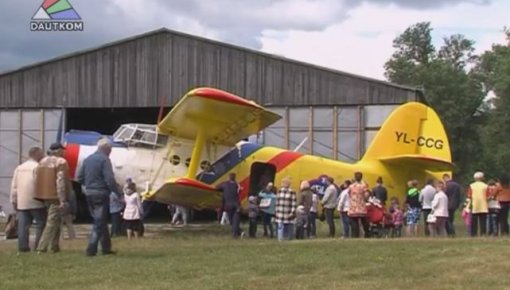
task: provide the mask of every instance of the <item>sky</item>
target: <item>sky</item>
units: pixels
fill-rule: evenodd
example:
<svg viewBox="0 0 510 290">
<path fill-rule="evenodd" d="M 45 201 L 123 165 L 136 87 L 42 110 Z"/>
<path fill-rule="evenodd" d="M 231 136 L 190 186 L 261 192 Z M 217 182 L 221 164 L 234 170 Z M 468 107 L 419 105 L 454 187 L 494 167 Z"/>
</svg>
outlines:
<svg viewBox="0 0 510 290">
<path fill-rule="evenodd" d="M 213 0 L 68 0 L 84 21 L 84 32 L 30 32 L 30 20 L 44 0 L 0 1 L 0 72 L 13 69 L 39 61 L 117 40 L 163 27 L 217 40 L 355 74 L 378 79 L 384 79 L 384 64 L 393 54 L 392 41 L 409 26 L 422 21 L 430 21 L 433 28 L 433 40 L 435 45 L 440 46 L 444 36 L 459 33 L 474 41 L 478 53 L 489 49 L 493 43 L 504 43 L 503 26 L 510 26 L 508 15 L 510 1 L 506 0 Z"/>
</svg>

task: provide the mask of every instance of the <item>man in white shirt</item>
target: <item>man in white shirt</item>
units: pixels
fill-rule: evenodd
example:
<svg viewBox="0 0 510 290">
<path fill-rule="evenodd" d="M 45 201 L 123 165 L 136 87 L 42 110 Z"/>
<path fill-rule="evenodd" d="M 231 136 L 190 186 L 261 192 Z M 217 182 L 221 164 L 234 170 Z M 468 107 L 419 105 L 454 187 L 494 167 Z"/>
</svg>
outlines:
<svg viewBox="0 0 510 290">
<path fill-rule="evenodd" d="M 36 194 L 35 177 L 35 170 L 38 166 L 38 162 L 44 157 L 44 153 L 42 149 L 38 147 L 34 147 L 29 150 L 29 159 L 17 167 L 14 172 L 12 180 L 10 199 L 13 206 L 17 213 L 18 225 L 18 252 L 30 252 L 29 241 L 29 227 L 35 222 L 36 233 L 35 238 L 35 245 L 34 249 L 36 249 L 39 243 L 46 221 L 46 214 L 44 202 L 34 199 Z"/>
<path fill-rule="evenodd" d="M 425 235 L 426 236 L 430 236 L 430 231 L 428 226 L 427 225 L 427 218 L 430 213 L 431 213 L 432 207 L 432 200 L 433 200 L 436 193 L 436 189 L 434 186 L 434 181 L 433 179 L 429 179 L 426 184 L 426 185 L 420 192 L 419 200 L 422 205 L 422 209 L 424 221 Z"/>
<path fill-rule="evenodd" d="M 338 195 L 337 188 L 334 183 L 334 179 L 331 177 L 327 177 L 327 183 L 328 185 L 325 191 L 324 196 L 321 202 L 324 210 L 325 217 L 329 227 L 329 237 L 335 237 L 334 211 L 335 207 L 336 209 L 338 199 Z"/>
</svg>

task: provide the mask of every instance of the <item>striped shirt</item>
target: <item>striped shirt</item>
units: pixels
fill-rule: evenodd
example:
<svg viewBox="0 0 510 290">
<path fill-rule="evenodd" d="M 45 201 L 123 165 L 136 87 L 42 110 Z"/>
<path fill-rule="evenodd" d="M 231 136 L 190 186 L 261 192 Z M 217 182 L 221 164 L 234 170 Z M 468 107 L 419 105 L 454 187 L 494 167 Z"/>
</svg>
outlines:
<svg viewBox="0 0 510 290">
<path fill-rule="evenodd" d="M 278 192 L 276 198 L 276 202 L 275 221 L 278 223 L 291 224 L 295 222 L 295 213 L 297 205 L 297 199 L 296 192 L 289 188 L 281 188 Z"/>
</svg>

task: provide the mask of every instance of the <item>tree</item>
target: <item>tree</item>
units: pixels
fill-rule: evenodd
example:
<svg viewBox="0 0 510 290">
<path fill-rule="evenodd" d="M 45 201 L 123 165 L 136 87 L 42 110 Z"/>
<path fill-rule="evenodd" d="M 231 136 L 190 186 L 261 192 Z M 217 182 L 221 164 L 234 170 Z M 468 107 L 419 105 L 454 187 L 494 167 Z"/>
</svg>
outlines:
<svg viewBox="0 0 510 290">
<path fill-rule="evenodd" d="M 493 45 L 491 50 L 486 52 L 481 55 L 479 63 L 475 69 L 479 75 L 482 83 L 486 91 L 491 93 L 495 96 L 491 101 L 490 117 L 487 123 L 482 129 L 483 142 L 485 150 L 484 153 L 488 166 L 487 170 L 496 176 L 503 173 L 508 173 L 510 161 L 510 62 L 510 30 L 506 27 L 504 31 L 509 41 L 507 45 Z"/>
<path fill-rule="evenodd" d="M 457 166 L 455 172 L 462 181 L 482 164 L 473 158 L 481 146 L 479 127 L 485 116 L 483 108 L 485 95 L 479 74 L 468 69 L 468 65 L 474 65 L 479 58 L 474 54 L 473 41 L 466 39 L 463 35 L 457 34 L 444 39 L 444 44 L 438 50 L 433 46 L 431 34 L 432 30 L 429 22 L 421 22 L 410 27 L 394 40 L 393 45 L 396 50 L 385 65 L 386 77 L 392 82 L 410 86 L 423 88 L 427 100 L 430 106 L 436 110 L 443 122 L 449 138 L 454 162 Z"/>
</svg>

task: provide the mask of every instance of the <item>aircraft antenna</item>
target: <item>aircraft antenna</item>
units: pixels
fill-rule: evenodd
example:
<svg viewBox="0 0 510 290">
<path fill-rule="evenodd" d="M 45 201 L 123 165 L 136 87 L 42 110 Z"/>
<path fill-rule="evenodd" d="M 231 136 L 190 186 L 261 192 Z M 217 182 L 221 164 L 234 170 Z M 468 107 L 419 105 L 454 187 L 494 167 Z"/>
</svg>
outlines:
<svg viewBox="0 0 510 290">
<path fill-rule="evenodd" d="M 293 151 L 295 152 L 299 151 L 304 144 L 308 139 L 308 137 L 305 137 Z"/>
</svg>

